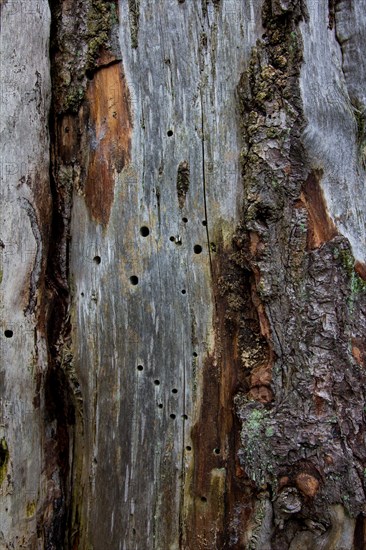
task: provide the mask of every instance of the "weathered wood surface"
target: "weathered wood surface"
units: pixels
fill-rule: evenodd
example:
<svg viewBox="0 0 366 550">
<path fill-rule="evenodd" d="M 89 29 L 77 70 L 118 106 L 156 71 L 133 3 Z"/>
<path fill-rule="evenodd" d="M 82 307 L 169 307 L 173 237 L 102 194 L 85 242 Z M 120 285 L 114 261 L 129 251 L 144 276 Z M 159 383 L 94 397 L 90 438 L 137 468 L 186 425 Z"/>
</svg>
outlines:
<svg viewBox="0 0 366 550">
<path fill-rule="evenodd" d="M 0 483 L 0 548 L 37 548 L 37 515 L 46 501 L 46 492 L 53 489 L 46 486 L 43 430 L 44 412 L 43 379 L 48 364 L 44 310 L 44 286 L 51 208 L 49 181 L 49 135 L 47 123 L 51 94 L 49 51 L 50 12 L 46 1 L 30 3 L 26 1 L 1 3 L 0 65 L 1 91 L 0 138 L 1 174 L 1 320 L 0 349 L 1 353 L 0 416 Z"/>
<path fill-rule="evenodd" d="M 365 296 L 365 65 L 363 58 L 366 1 L 234 0 L 120 0 L 49 0 L 8 1 L 1 4 L 1 229 L 2 263 L 1 302 L 0 548 L 159 549 L 206 548 L 358 550 L 365 547 Z"/>
<path fill-rule="evenodd" d="M 82 509 L 86 528 L 82 535 L 98 548 L 108 539 L 112 548 L 177 548 L 184 543 L 186 518 L 189 525 L 191 509 L 198 505 L 198 516 L 205 515 L 220 523 L 221 509 L 224 503 L 225 470 L 222 466 L 229 452 L 228 434 L 218 434 L 214 418 L 199 427 L 201 439 L 209 431 L 211 447 L 202 443 L 212 465 L 212 483 L 205 482 L 200 491 L 191 486 L 195 448 L 191 434 L 192 427 L 199 422 L 204 359 L 216 345 L 213 331 L 214 295 L 210 263 L 226 238 L 230 239 L 237 220 L 241 194 L 239 160 L 238 103 L 236 93 L 238 77 L 256 37 L 255 25 L 247 8 L 231 2 L 229 10 L 208 5 L 204 12 L 200 3 L 190 2 L 139 3 L 138 47 L 133 49 L 131 41 L 131 14 L 126 1 L 120 5 L 121 81 L 111 72 L 116 65 L 99 69 L 92 82 L 105 73 L 104 105 L 110 112 L 124 110 L 123 102 L 129 98 L 118 90 L 121 85 L 130 91 L 129 114 L 124 120 L 130 139 L 128 157 L 120 174 L 113 174 L 114 199 L 104 228 L 83 197 L 75 198 L 73 206 L 71 257 L 71 272 L 75 287 L 75 312 L 73 341 L 77 343 L 77 375 L 81 378 L 86 423 L 85 440 L 86 456 L 84 476 L 87 508 Z M 103 187 L 94 200 L 100 210 L 106 202 Z M 102 100 L 90 95 L 91 109 Z M 138 285 L 131 285 L 130 276 L 138 277 Z M 140 233 L 144 226 L 150 231 L 147 238 Z M 218 408 L 218 394 L 210 395 Z M 95 194 L 95 177 L 91 185 Z M 100 264 L 92 260 L 100 256 Z"/>
<path fill-rule="evenodd" d="M 365 0 L 360 0 L 356 2 L 332 1 L 330 10 L 326 2 L 308 2 L 309 20 L 301 24 L 301 30 L 304 47 L 304 59 L 300 80 L 304 112 L 307 123 L 304 137 L 304 141 L 310 160 L 310 167 L 322 171 L 322 185 L 329 211 L 339 231 L 349 239 L 357 259 L 364 263 L 366 254 L 365 217 L 364 203 L 361 199 L 365 192 L 365 145 L 364 124 L 366 67 L 362 49 L 359 44 L 364 43 L 366 36 L 365 16 L 366 4 Z"/>
</svg>

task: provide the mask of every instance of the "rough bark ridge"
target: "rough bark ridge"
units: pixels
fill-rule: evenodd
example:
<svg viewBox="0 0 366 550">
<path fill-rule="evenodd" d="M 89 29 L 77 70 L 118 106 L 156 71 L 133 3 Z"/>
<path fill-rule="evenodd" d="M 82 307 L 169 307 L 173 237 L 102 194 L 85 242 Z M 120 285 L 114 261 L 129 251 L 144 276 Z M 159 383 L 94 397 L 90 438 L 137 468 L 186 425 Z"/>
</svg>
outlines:
<svg viewBox="0 0 366 550">
<path fill-rule="evenodd" d="M 235 398 L 237 413 L 242 423 L 240 461 L 244 471 L 253 484 L 253 510 L 248 548 L 340 548 L 364 548 L 363 524 L 365 511 L 364 475 L 365 455 L 365 419 L 363 406 L 365 387 L 363 335 L 365 330 L 365 283 L 357 271 L 348 240 L 338 234 L 328 214 L 321 188 L 321 173 L 309 169 L 302 138 L 304 123 L 299 86 L 302 46 L 298 24 L 307 15 L 300 2 L 265 2 L 263 13 L 264 37 L 253 51 L 251 67 L 242 77 L 239 90 L 243 103 L 243 172 L 245 196 L 243 222 L 234 239 L 235 253 L 232 259 L 250 273 L 252 300 L 256 308 L 260 334 L 253 334 L 265 340 L 264 353 L 257 357 L 258 346 L 247 348 L 241 359 L 248 381 L 247 391 L 240 391 Z"/>
</svg>

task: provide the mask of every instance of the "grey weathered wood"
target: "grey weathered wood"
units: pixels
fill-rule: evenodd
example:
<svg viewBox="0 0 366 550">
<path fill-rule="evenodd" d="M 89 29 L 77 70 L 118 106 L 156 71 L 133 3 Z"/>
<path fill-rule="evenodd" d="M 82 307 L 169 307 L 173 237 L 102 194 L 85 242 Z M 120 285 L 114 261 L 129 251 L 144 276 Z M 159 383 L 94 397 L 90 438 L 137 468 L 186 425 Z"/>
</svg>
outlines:
<svg viewBox="0 0 366 550">
<path fill-rule="evenodd" d="M 221 10 L 209 4 L 207 14 L 203 15 L 201 3 L 181 4 L 171 1 L 157 4 L 140 3 L 138 49 L 131 48 L 128 3 L 122 1 L 120 33 L 122 61 L 132 101 L 133 119 L 131 162 L 116 179 L 115 196 L 108 227 L 104 230 L 90 219 L 83 198 L 76 198 L 73 205 L 71 268 L 75 289 L 75 341 L 78 346 L 78 374 L 85 383 L 82 388 L 87 418 L 86 444 L 89 454 L 86 462 L 91 492 L 84 502 L 91 501 L 86 520 L 86 536 L 98 549 L 107 539 L 114 548 L 178 548 L 181 516 L 185 500 L 191 498 L 185 484 L 192 468 L 191 429 L 198 419 L 204 356 L 213 346 L 213 302 L 208 239 L 221 238 L 220 230 L 228 240 L 237 219 L 241 196 L 236 91 L 238 77 L 256 37 L 255 22 L 250 22 L 249 9 L 233 1 Z M 189 163 L 189 185 L 184 206 L 180 208 L 177 193 L 177 173 L 179 164 L 185 161 Z M 149 226 L 150 234 L 145 238 L 140 235 L 141 226 Z M 128 280 L 131 275 L 139 276 L 139 284 L 133 287 Z M 101 255 L 101 265 L 92 264 L 94 255 Z M 202 246 L 202 254 L 194 254 L 194 245 Z M 208 232 L 202 223 L 207 214 Z M 93 456 L 99 462 L 93 467 Z M 145 370 L 136 370 L 141 363 Z"/>
<path fill-rule="evenodd" d="M 365 346 L 365 114 L 363 45 L 366 1 L 256 0 L 121 0 L 117 2 L 58 0 L 5 1 L 1 3 L 1 207 L 0 548 L 147 549 L 209 548 L 357 550 L 365 546 Z"/>
<path fill-rule="evenodd" d="M 365 193 L 365 181 L 364 144 L 362 135 L 357 139 L 358 134 L 363 132 L 362 128 L 357 128 L 357 124 L 362 126 L 364 118 L 365 100 L 365 65 L 362 52 L 359 46 L 365 39 L 365 25 L 364 16 L 366 4 L 361 0 L 352 4 L 343 1 L 335 3 L 334 21 L 331 21 L 327 4 L 320 2 L 308 2 L 309 20 L 300 25 L 304 43 L 304 62 L 300 80 L 306 120 L 305 143 L 311 159 L 311 166 L 324 171 L 322 184 L 330 213 L 341 233 L 349 239 L 356 258 L 361 261 L 365 261 L 365 214 L 364 205 L 360 198 Z"/>
<path fill-rule="evenodd" d="M 42 318 L 45 262 L 47 253 L 50 212 L 49 169 L 49 136 L 47 124 L 51 89 L 48 52 L 49 43 L 50 14 L 47 1 L 29 2 L 25 1 L 2 2 L 1 9 L 0 61 L 1 83 L 1 230 L 1 331 L 0 336 L 1 384 L 0 435 L 2 448 L 0 462 L 1 479 L 0 498 L 0 548 L 42 548 L 42 534 L 37 547 L 37 512 L 46 500 L 46 490 L 44 471 L 43 426 L 44 407 L 42 378 L 47 368 L 47 346 Z"/>
</svg>

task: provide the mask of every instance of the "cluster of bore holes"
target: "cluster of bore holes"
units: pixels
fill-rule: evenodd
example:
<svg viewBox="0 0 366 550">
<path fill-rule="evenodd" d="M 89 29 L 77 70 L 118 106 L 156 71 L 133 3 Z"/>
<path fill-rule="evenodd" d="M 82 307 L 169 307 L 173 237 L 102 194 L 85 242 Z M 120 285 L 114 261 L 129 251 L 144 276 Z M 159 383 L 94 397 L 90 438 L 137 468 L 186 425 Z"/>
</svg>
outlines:
<svg viewBox="0 0 366 550">
<path fill-rule="evenodd" d="M 177 417 L 178 416 L 174 413 L 172 413 L 168 416 L 173 420 L 175 420 Z M 182 414 L 181 416 L 182 420 L 188 420 L 188 415 L 186 414 Z M 163 403 L 158 403 L 157 407 L 160 409 L 163 409 L 164 407 Z"/>
<path fill-rule="evenodd" d="M 137 367 L 137 370 L 141 372 L 145 369 L 144 368 L 143 365 L 139 364 Z M 154 383 L 157 387 L 158 386 L 161 384 L 160 380 L 155 378 Z M 171 391 L 174 395 L 178 394 L 178 390 L 177 388 L 173 388 Z M 188 416 L 186 414 L 182 414 L 181 417 L 184 420 L 188 420 Z M 175 419 L 176 418 L 176 414 L 175 413 L 171 413 L 170 416 L 171 419 Z M 158 406 L 159 409 L 163 409 L 164 405 L 161 403 L 159 403 Z"/>
<path fill-rule="evenodd" d="M 169 415 L 172 420 L 176 419 L 177 415 L 174 413 L 172 413 Z M 188 415 L 184 414 L 181 415 L 182 420 L 188 420 Z M 162 409 L 163 408 L 163 404 L 159 403 L 158 406 L 158 408 Z"/>
<path fill-rule="evenodd" d="M 182 243 L 180 237 L 170 236 L 170 238 L 169 238 L 171 242 L 176 242 L 174 243 L 180 246 Z M 201 254 L 202 250 L 202 246 L 198 244 L 195 244 L 193 248 L 195 254 Z"/>
<path fill-rule="evenodd" d="M 140 229 L 140 235 L 145 238 L 149 236 L 150 232 L 149 228 L 146 226 L 141 226 Z M 134 275 L 133 275 L 129 278 L 131 285 L 135 286 L 138 285 L 139 281 L 138 276 Z"/>
<path fill-rule="evenodd" d="M 182 244 L 180 237 L 176 237 L 172 235 L 169 238 L 171 242 L 175 242 L 175 244 L 180 245 Z M 198 244 L 196 244 L 193 249 L 195 254 L 200 254 L 202 251 L 202 246 Z M 184 223 L 188 223 L 188 218 L 184 217 L 183 216 L 182 220 Z M 203 219 L 202 224 L 203 226 L 207 226 L 207 221 Z"/>
<path fill-rule="evenodd" d="M 146 226 L 142 226 L 140 229 L 140 235 L 145 238 L 150 235 L 150 229 Z M 138 277 L 136 275 L 132 275 L 129 280 L 130 280 L 131 285 L 135 286 L 138 285 L 139 281 Z M 195 254 L 202 254 L 202 245 L 196 244 L 193 248 Z M 169 241 L 175 242 L 179 245 L 183 244 L 182 243 L 181 239 L 171 236 Z M 93 259 L 95 264 L 100 265 L 101 263 L 101 257 L 97 254 Z M 185 223 L 189 222 L 185 216 L 181 219 Z M 206 219 L 201 222 L 205 227 L 207 224 Z M 182 294 L 186 294 L 186 290 L 182 289 Z M 169 130 L 168 134 L 169 136 L 169 132 L 173 132 Z M 83 292 L 81 295 L 84 296 Z"/>
</svg>

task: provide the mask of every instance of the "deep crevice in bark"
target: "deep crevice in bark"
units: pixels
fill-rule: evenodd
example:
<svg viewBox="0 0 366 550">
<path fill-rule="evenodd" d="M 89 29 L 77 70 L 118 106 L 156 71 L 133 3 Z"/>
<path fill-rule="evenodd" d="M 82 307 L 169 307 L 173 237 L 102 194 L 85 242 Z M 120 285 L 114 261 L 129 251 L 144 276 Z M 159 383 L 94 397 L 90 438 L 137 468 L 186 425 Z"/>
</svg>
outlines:
<svg viewBox="0 0 366 550">
<path fill-rule="evenodd" d="M 118 36 L 118 3 L 113 0 L 103 2 L 99 0 L 75 1 L 68 5 L 60 0 L 50 0 L 51 18 L 51 42 L 50 46 L 52 93 L 52 103 L 49 121 L 51 149 L 50 179 L 53 204 L 53 215 L 47 271 L 48 301 L 46 315 L 49 356 L 49 368 L 44 385 L 45 412 L 45 448 L 47 471 L 48 494 L 46 499 L 47 515 L 43 520 L 47 548 L 77 548 L 83 536 L 83 508 L 82 453 L 84 433 L 82 392 L 74 364 L 70 314 L 71 292 L 69 280 L 69 248 L 72 205 L 74 192 L 84 197 L 92 216 L 102 223 L 107 223 L 113 192 L 108 186 L 109 174 L 101 174 L 103 189 L 88 188 L 88 172 L 102 171 L 97 158 L 90 160 L 85 128 L 98 131 L 99 120 L 93 110 L 100 103 L 102 109 L 109 109 L 108 127 L 117 134 L 109 137 L 123 143 L 116 144 L 112 160 L 118 172 L 128 160 L 129 144 L 123 141 L 124 130 L 132 125 L 128 96 L 121 63 Z M 121 121 L 111 109 L 111 88 L 117 96 L 112 98 L 116 102 L 123 102 L 124 110 L 118 110 Z"/>
<path fill-rule="evenodd" d="M 72 362 L 70 324 L 68 316 L 70 301 L 70 292 L 68 282 L 68 246 L 71 205 L 70 189 L 66 195 L 60 191 L 59 184 L 55 175 L 58 166 L 54 109 L 51 108 L 50 120 L 51 166 L 50 176 L 53 210 L 46 280 L 48 299 L 46 321 L 49 359 L 44 385 L 45 427 L 45 452 L 47 487 L 47 516 L 42 517 L 46 549 L 70 548 L 69 533 L 71 514 L 71 470 L 70 457 L 73 453 L 72 444 L 76 408 L 72 384 L 67 372 Z"/>
<path fill-rule="evenodd" d="M 60 112 L 66 98 L 60 94 L 60 53 L 59 46 L 62 3 L 51 0 L 51 42 L 50 49 L 52 97 L 49 119 L 50 145 L 50 183 L 52 198 L 52 219 L 46 276 L 47 293 L 46 322 L 49 361 L 44 383 L 45 428 L 44 440 L 47 493 L 43 515 L 40 519 L 44 533 L 45 545 L 47 549 L 71 548 L 77 536 L 77 529 L 72 529 L 72 522 L 75 512 L 73 505 L 73 443 L 76 427 L 79 423 L 79 437 L 81 437 L 80 420 L 82 416 L 82 404 L 80 388 L 74 373 L 69 312 L 70 304 L 69 269 L 69 248 L 73 185 L 72 177 L 64 170 L 62 150 L 60 150 L 60 126 L 63 116 Z M 72 100 L 65 108 L 73 109 L 74 104 Z"/>
</svg>

